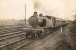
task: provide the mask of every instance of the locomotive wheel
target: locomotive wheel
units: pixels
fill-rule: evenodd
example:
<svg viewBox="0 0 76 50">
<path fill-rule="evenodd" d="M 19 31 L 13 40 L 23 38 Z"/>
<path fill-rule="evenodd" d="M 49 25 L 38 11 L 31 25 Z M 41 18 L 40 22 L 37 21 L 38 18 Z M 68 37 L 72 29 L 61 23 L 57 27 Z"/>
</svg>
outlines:
<svg viewBox="0 0 76 50">
<path fill-rule="evenodd" d="M 31 31 L 33 32 L 28 32 L 26 35 L 26 39 L 38 39 L 42 37 L 42 31 Z"/>
<path fill-rule="evenodd" d="M 32 32 L 30 32 L 26 34 L 26 39 L 31 39 L 32 38 L 31 33 Z"/>
</svg>

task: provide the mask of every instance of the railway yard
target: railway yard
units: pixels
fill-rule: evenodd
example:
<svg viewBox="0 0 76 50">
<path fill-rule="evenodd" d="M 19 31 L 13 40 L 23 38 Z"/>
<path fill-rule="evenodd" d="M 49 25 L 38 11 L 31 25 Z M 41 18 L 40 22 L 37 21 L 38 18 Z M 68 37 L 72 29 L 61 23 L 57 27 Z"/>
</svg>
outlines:
<svg viewBox="0 0 76 50">
<path fill-rule="evenodd" d="M 61 44 L 60 41 L 62 41 L 63 35 L 63 33 L 61 27 L 57 27 L 54 32 L 53 32 L 46 36 L 42 39 L 36 40 L 30 40 L 26 39 L 25 34 L 26 36 L 26 30 L 25 32 L 26 28 L 29 28 L 27 26 L 21 25 L 15 25 L 13 26 L 0 26 L 0 50 L 44 50 L 45 48 L 45 50 L 49 49 L 47 50 L 53 49 L 57 47 L 56 45 L 57 45 Z M 40 47 L 41 49 L 39 49 Z M 59 44 L 57 44 L 57 43 L 58 43 Z M 44 49 L 42 49 L 42 48 L 43 48 Z"/>
</svg>

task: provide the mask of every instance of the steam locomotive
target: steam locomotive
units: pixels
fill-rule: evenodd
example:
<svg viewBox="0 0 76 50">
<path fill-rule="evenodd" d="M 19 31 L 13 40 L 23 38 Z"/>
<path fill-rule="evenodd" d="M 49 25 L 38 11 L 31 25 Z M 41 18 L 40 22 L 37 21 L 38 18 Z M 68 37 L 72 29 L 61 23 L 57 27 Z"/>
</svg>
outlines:
<svg viewBox="0 0 76 50">
<path fill-rule="evenodd" d="M 42 16 L 44 15 L 40 13 L 38 16 L 37 12 L 34 12 L 33 16 L 30 17 L 28 21 L 30 26 L 31 26 L 30 30 L 27 32 L 26 37 L 28 39 L 40 39 L 51 33 L 54 29 L 56 21 L 56 18 L 51 16 Z"/>
</svg>

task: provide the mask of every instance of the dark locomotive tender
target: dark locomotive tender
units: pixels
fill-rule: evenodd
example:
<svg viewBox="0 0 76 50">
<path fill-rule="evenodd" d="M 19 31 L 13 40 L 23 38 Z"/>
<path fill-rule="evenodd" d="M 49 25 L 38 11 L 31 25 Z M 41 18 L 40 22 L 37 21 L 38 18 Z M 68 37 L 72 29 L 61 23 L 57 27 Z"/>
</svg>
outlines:
<svg viewBox="0 0 76 50">
<path fill-rule="evenodd" d="M 55 17 L 52 17 L 52 18 L 49 16 L 43 16 L 43 14 L 39 14 L 39 17 L 37 13 L 38 12 L 34 12 L 33 16 L 30 17 L 28 21 L 30 26 L 31 26 L 30 30 L 28 30 L 26 35 L 26 39 L 40 39 L 51 33 L 53 30 L 54 29 L 56 20 Z"/>
</svg>

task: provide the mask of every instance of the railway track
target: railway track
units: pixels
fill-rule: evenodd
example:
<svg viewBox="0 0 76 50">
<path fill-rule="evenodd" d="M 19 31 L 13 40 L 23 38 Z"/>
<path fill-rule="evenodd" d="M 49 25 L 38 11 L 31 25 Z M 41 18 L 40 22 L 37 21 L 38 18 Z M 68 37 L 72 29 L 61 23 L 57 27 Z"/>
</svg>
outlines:
<svg viewBox="0 0 76 50">
<path fill-rule="evenodd" d="M 29 41 L 31 40 L 26 40 L 25 34 L 27 33 L 21 29 L 25 28 L 22 26 L 23 27 L 19 26 L 13 26 L 12 28 L 10 27 L 6 27 L 0 28 L 0 50 L 16 50 L 21 47 L 28 44 L 32 43 L 33 40 Z"/>
<path fill-rule="evenodd" d="M 8 26 L 2 28 L 1 26 L 0 31 L 0 50 L 18 50 L 20 47 L 20 49 L 24 46 L 25 46 L 29 45 L 35 41 L 36 40 L 27 40 L 25 36 L 26 35 L 26 31 L 28 31 L 29 27 L 28 28 L 25 26 L 12 26 L 8 27 L 10 26 L 6 27 Z"/>
</svg>

